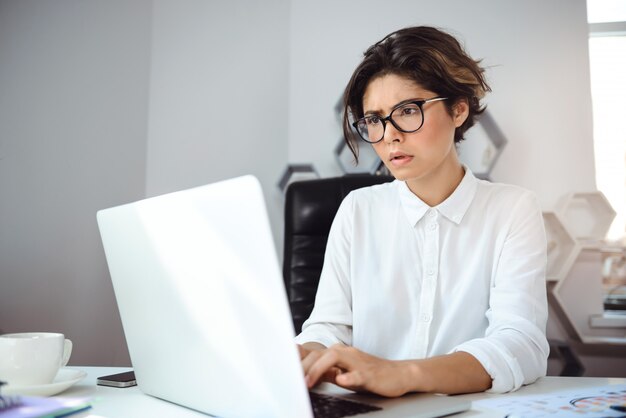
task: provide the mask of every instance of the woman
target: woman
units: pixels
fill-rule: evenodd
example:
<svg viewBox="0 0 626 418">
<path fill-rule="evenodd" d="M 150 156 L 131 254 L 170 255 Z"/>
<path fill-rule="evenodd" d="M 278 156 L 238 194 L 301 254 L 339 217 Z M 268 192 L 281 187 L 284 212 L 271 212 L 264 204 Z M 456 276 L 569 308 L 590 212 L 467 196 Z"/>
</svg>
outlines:
<svg viewBox="0 0 626 418">
<path fill-rule="evenodd" d="M 397 181 L 354 191 L 344 199 L 331 228 L 314 309 L 297 340 L 308 387 L 325 380 L 353 390 L 367 391 L 390 397 L 410 392 L 468 393 L 489 390 L 499 393 L 514 390 L 545 375 L 549 349 L 545 335 L 547 308 L 545 285 L 546 241 L 540 207 L 534 194 L 522 188 L 478 180 L 458 159 L 456 145 L 484 109 L 479 103 L 489 89 L 479 63 L 468 56 L 454 37 L 433 27 L 411 27 L 392 33 L 368 49 L 344 91 L 344 133 L 350 148 L 358 159 L 356 141 L 364 140 L 371 145 Z"/>
</svg>

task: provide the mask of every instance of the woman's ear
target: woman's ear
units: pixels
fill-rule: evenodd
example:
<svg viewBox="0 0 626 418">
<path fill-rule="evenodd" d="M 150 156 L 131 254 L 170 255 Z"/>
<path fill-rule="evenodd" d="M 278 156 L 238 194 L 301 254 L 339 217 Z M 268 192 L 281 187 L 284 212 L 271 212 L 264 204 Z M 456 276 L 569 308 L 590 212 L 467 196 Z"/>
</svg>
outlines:
<svg viewBox="0 0 626 418">
<path fill-rule="evenodd" d="M 469 104 L 467 98 L 460 98 L 453 106 L 453 117 L 454 123 L 457 128 L 461 126 L 465 122 L 469 115 Z"/>
</svg>

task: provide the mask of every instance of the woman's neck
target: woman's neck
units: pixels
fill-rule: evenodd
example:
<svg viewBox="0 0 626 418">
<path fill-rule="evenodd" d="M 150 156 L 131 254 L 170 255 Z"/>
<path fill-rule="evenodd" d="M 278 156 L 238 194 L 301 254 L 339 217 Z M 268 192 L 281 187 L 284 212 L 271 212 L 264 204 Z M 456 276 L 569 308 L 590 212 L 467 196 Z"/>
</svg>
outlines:
<svg viewBox="0 0 626 418">
<path fill-rule="evenodd" d="M 431 207 L 437 206 L 448 198 L 456 189 L 462 180 L 465 174 L 465 169 L 456 157 L 448 161 L 443 163 L 433 172 L 424 178 L 416 179 L 408 179 L 406 182 L 411 192 L 421 199 L 425 203 Z"/>
</svg>

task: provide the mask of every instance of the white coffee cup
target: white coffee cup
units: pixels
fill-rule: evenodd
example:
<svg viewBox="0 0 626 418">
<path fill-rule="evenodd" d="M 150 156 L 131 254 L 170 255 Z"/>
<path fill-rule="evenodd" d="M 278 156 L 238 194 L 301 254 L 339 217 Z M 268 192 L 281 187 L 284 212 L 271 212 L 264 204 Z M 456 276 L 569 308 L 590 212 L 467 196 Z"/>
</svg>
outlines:
<svg viewBox="0 0 626 418">
<path fill-rule="evenodd" d="M 4 381 L 13 386 L 27 386 L 48 384 L 53 381 L 60 368 L 67 364 L 72 350 L 72 342 L 61 333 L 51 333 L 37 332 L 35 333 L 17 333 L 0 335 L 0 381 Z"/>
</svg>

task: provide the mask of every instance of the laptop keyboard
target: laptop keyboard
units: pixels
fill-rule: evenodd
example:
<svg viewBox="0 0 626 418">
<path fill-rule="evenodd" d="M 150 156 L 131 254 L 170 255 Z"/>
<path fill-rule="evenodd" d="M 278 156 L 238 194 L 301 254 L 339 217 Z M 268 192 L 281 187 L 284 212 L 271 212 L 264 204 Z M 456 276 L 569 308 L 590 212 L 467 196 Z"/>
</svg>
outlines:
<svg viewBox="0 0 626 418">
<path fill-rule="evenodd" d="M 344 399 L 333 396 L 311 392 L 309 392 L 314 416 L 316 418 L 336 418 L 347 417 L 370 412 L 381 410 L 382 408 L 354 401 Z"/>
</svg>

